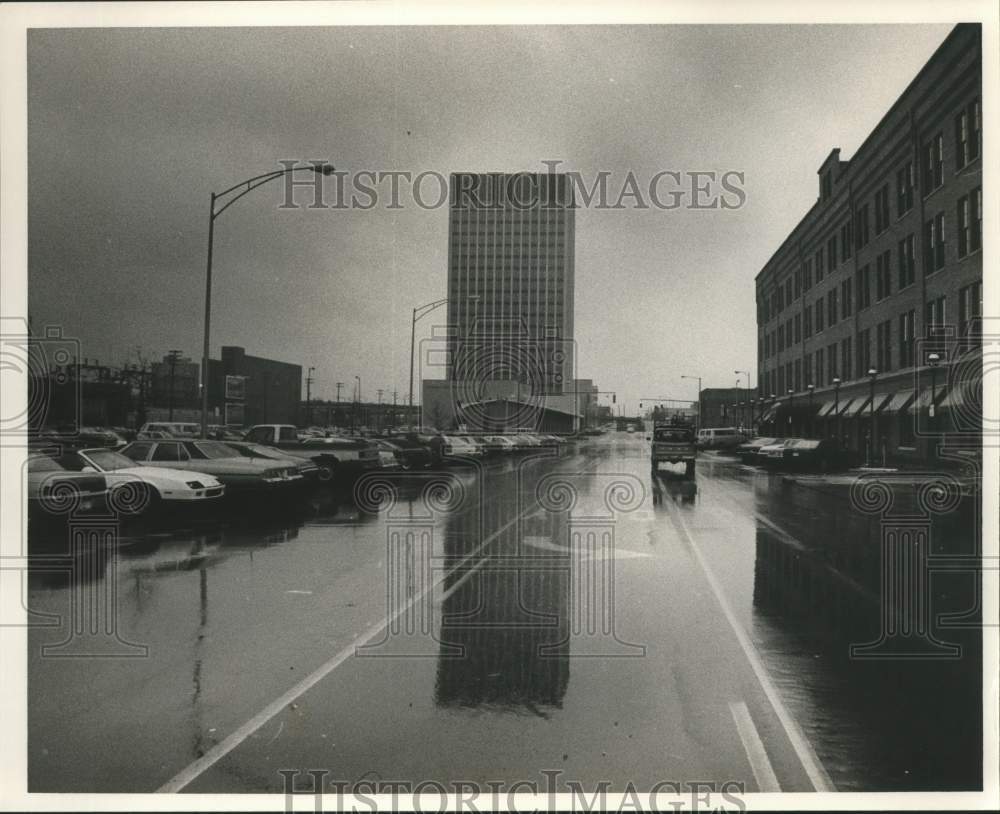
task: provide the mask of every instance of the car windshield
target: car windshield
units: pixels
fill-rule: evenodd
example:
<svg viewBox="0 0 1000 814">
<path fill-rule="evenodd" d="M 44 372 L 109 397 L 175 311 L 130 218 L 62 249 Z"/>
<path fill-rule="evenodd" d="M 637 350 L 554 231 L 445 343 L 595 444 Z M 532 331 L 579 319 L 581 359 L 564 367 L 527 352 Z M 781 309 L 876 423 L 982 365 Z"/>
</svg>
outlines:
<svg viewBox="0 0 1000 814">
<path fill-rule="evenodd" d="M 94 450 L 86 453 L 86 460 L 92 463 L 97 469 L 108 471 L 134 467 L 135 463 L 133 460 L 115 451 Z"/>
<path fill-rule="evenodd" d="M 240 457 L 238 453 L 230 447 L 222 442 L 212 441 L 200 441 L 189 444 L 187 448 L 193 457 L 205 459 L 220 459 Z"/>
</svg>

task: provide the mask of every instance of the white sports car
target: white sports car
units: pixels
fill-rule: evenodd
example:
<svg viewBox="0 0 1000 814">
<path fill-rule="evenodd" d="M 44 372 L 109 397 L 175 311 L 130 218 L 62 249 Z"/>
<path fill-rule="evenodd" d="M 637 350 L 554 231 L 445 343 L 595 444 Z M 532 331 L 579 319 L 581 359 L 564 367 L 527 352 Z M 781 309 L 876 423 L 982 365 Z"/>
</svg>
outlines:
<svg viewBox="0 0 1000 814">
<path fill-rule="evenodd" d="M 76 468 L 80 471 L 92 470 L 105 474 L 109 487 L 113 487 L 116 476 L 132 481 L 138 478 L 151 488 L 150 498 L 154 503 L 162 501 L 173 503 L 211 501 L 221 499 L 226 488 L 215 476 L 194 471 L 142 465 L 118 452 L 104 448 L 88 448 L 69 454 L 60 459 L 68 463 L 67 468 Z M 70 460 L 75 456 L 78 466 L 74 467 Z"/>
</svg>

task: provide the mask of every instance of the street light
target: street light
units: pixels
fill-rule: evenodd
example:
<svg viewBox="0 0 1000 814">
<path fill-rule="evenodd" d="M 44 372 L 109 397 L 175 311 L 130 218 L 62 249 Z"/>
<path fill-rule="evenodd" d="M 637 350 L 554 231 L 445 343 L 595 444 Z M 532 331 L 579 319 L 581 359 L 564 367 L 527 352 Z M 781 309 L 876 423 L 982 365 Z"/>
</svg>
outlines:
<svg viewBox="0 0 1000 814">
<path fill-rule="evenodd" d="M 681 375 L 681 379 L 697 380 L 698 384 L 698 425 L 699 429 L 702 428 L 702 405 L 701 401 L 702 381 L 702 377 L 690 375 Z"/>
<path fill-rule="evenodd" d="M 747 378 L 747 388 L 748 392 L 747 396 L 749 397 L 750 385 L 751 380 L 749 371 L 741 370 L 734 370 L 734 374 L 737 375 L 745 374 Z M 743 408 L 743 402 L 740 400 L 740 410 L 741 420 L 742 422 Z M 742 399 L 742 396 L 739 392 L 739 381 L 737 380 L 738 399 Z M 752 415 L 750 422 L 752 425 Z"/>
<path fill-rule="evenodd" d="M 789 397 L 789 411 L 787 423 L 790 425 L 792 424 L 792 414 L 794 406 L 794 390 L 790 388 L 786 390 Z"/>
<path fill-rule="evenodd" d="M 875 405 L 874 389 L 878 371 L 873 367 L 868 369 L 867 374 L 870 379 L 870 427 L 869 450 L 869 466 L 874 465 L 876 430 Z"/>
<path fill-rule="evenodd" d="M 290 167 L 261 174 L 234 185 L 220 193 L 211 192 L 207 258 L 204 333 L 201 379 L 202 392 L 201 407 L 201 424 L 200 435 L 202 439 L 207 439 L 209 372 L 212 271 L 214 234 L 214 222 L 228 207 L 257 187 L 283 176 L 300 171 L 314 172 L 326 176 L 333 174 L 334 166 L 325 163 L 305 167 Z M 241 190 L 231 197 L 217 209 L 215 203 L 237 191 Z"/>
<path fill-rule="evenodd" d="M 932 395 L 928 413 L 930 429 L 933 437 L 937 424 L 935 403 L 936 401 L 936 374 L 938 365 L 940 364 L 941 358 L 938 353 L 932 353 L 927 356 L 927 361 L 930 366 L 932 382 Z M 936 457 L 936 450 L 937 438 L 931 441 L 931 458 Z"/>
<path fill-rule="evenodd" d="M 442 298 L 412 309 L 411 324 L 411 341 L 409 387 L 408 403 L 409 407 L 409 421 L 411 428 L 413 425 L 413 395 L 414 373 L 415 333 L 416 323 L 425 316 L 445 304 L 449 302 L 448 298 Z M 478 312 L 479 295 L 468 295 L 467 300 L 475 304 Z M 478 317 L 477 312 L 473 320 L 473 325 Z M 423 423 L 421 418 L 417 426 Z"/>
<path fill-rule="evenodd" d="M 810 426 L 810 437 L 815 436 L 815 426 L 814 428 L 815 421 L 813 411 L 813 396 L 815 385 L 811 382 L 806 385 L 809 392 L 809 400 L 808 404 L 809 408 Z"/>
<path fill-rule="evenodd" d="M 311 396 L 311 385 L 313 381 L 312 374 L 315 369 L 315 366 L 309 366 L 307 373 L 306 381 L 307 391 L 307 425 L 312 426 Z"/>
<path fill-rule="evenodd" d="M 836 446 L 839 448 L 841 442 L 840 435 L 840 423 L 839 400 L 839 391 L 841 384 L 841 380 L 839 377 L 835 377 L 831 380 L 835 388 L 835 406 L 834 410 L 836 422 L 835 425 L 835 430 Z"/>
</svg>

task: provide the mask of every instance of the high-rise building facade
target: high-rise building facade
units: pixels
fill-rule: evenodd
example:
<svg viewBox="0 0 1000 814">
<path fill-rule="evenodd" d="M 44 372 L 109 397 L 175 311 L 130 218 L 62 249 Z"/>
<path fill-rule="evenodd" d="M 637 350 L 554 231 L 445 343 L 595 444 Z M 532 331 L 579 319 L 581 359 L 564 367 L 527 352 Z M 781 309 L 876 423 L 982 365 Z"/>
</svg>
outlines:
<svg viewBox="0 0 1000 814">
<path fill-rule="evenodd" d="M 561 394 L 570 390 L 573 377 L 574 264 L 575 214 L 571 183 L 565 174 L 456 173 L 451 175 L 448 262 L 448 380 L 470 382 L 515 381 L 524 386 L 524 397 Z"/>
<path fill-rule="evenodd" d="M 981 26 L 962 23 L 955 28 L 848 161 L 835 148 L 818 169 L 818 199 L 756 277 L 759 379 L 757 414 L 772 433 L 834 435 L 846 446 L 873 459 L 932 456 L 944 437 L 975 436 L 975 405 L 981 401 L 977 354 L 981 354 L 983 257 Z"/>
</svg>

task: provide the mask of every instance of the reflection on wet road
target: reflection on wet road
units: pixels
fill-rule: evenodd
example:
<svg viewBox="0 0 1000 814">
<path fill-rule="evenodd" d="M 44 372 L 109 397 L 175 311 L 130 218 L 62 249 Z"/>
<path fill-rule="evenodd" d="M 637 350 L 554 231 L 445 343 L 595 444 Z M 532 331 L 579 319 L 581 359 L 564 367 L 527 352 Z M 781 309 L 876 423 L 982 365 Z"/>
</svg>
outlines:
<svg viewBox="0 0 1000 814">
<path fill-rule="evenodd" d="M 975 788 L 979 781 L 979 658 L 974 624 L 931 631 L 941 643 L 962 645 L 961 657 L 926 659 L 877 658 L 893 641 L 848 656 L 850 644 L 879 642 L 879 553 L 885 518 L 852 511 L 836 488 L 794 485 L 723 458 L 701 458 L 696 481 L 667 470 L 652 481 L 643 441 L 617 433 L 549 456 L 452 466 L 443 472 L 368 476 L 352 492 L 314 496 L 303 504 L 180 529 L 130 528 L 107 548 L 64 533 L 33 541 L 29 593 L 29 786 L 32 791 L 282 791 L 281 769 L 325 769 L 347 783 L 365 775 L 417 782 L 538 780 L 545 769 L 590 787 L 605 779 L 617 788 L 710 779 L 759 790 Z M 933 521 L 932 545 L 972 552 L 975 533 L 966 504 Z M 970 573 L 958 568 L 931 584 L 957 619 Z"/>
</svg>

